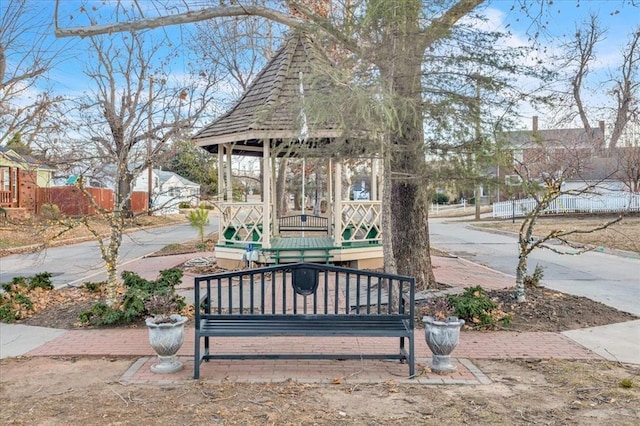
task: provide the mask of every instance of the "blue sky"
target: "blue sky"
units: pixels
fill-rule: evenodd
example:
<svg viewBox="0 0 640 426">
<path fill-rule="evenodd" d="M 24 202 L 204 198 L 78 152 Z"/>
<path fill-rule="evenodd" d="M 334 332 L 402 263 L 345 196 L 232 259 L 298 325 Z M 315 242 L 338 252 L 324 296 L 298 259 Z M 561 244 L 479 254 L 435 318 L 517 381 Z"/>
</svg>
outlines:
<svg viewBox="0 0 640 426">
<path fill-rule="evenodd" d="M 575 0 L 555 0 L 552 5 L 548 5 L 548 0 L 543 0 L 543 8 L 539 11 L 540 3 L 527 11 L 531 14 L 541 13 L 540 21 L 546 24 L 543 30 L 532 24 L 519 8 L 519 0 L 496 0 L 487 2 L 483 9 L 489 20 L 485 25 L 494 30 L 508 30 L 513 34 L 509 42 L 514 44 L 528 44 L 531 36 L 540 30 L 539 44 L 547 48 L 548 53 L 557 52 L 560 45 L 567 42 L 575 32 L 576 24 L 588 20 L 590 13 L 596 13 L 606 33 L 606 38 L 597 50 L 597 64 L 593 67 L 595 80 L 604 81 L 607 77 L 608 73 L 620 64 L 620 51 L 626 42 L 633 28 L 637 28 L 640 21 L 640 8 L 631 6 L 622 0 L 595 1 Z M 52 35 L 52 42 L 58 46 L 65 46 L 63 57 L 54 70 L 50 74 L 50 84 L 60 93 L 68 95 L 82 93 L 87 87 L 88 81 L 82 72 L 86 58 L 85 47 L 86 41 L 78 38 L 54 40 Z M 83 3 L 89 6 L 93 4 L 99 5 L 103 2 L 83 2 L 75 0 L 62 0 L 60 21 L 64 24 L 80 24 L 76 16 L 71 22 L 68 17 Z M 188 36 L 188 29 L 177 27 L 153 30 L 156 38 L 169 37 L 179 46 L 182 38 Z M 40 16 L 53 21 L 55 0 L 29 0 L 40 12 Z M 185 72 L 185 57 L 172 65 L 175 73 Z M 604 98 L 595 96 L 588 99 L 593 103 L 606 102 Z M 154 2 L 142 0 L 140 4 L 153 8 Z M 538 111 L 524 111 L 523 114 L 538 114 Z M 516 4 L 515 10 L 509 10 Z"/>
</svg>

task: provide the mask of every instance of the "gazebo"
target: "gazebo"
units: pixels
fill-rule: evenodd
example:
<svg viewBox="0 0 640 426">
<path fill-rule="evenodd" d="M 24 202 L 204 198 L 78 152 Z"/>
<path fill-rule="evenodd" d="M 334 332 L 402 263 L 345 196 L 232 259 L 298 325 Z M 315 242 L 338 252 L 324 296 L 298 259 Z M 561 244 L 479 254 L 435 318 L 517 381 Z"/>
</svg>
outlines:
<svg viewBox="0 0 640 426">
<path fill-rule="evenodd" d="M 343 161 L 339 158 L 326 155 L 327 150 L 320 150 L 343 136 L 343 131 L 330 119 L 316 120 L 305 112 L 305 101 L 316 95 L 335 93 L 338 89 L 319 71 L 332 65 L 323 50 L 304 32 L 294 31 L 260 72 L 233 108 L 197 133 L 193 138 L 197 145 L 218 156 L 218 199 L 221 210 L 219 239 L 216 245 L 216 258 L 221 267 L 230 269 L 239 267 L 245 260 L 265 264 L 274 264 L 303 261 L 337 263 L 359 268 L 381 268 L 383 259 L 380 228 L 381 210 L 377 158 L 371 158 L 371 178 L 369 196 L 367 200 L 350 200 L 343 193 Z M 301 157 L 323 157 L 327 163 L 327 211 L 325 216 L 307 214 L 303 211 L 299 214 L 277 217 L 275 186 L 276 158 L 281 157 Z M 231 168 L 233 156 L 249 156 L 262 158 L 262 198 L 260 202 L 250 201 L 235 202 L 232 197 Z"/>
</svg>

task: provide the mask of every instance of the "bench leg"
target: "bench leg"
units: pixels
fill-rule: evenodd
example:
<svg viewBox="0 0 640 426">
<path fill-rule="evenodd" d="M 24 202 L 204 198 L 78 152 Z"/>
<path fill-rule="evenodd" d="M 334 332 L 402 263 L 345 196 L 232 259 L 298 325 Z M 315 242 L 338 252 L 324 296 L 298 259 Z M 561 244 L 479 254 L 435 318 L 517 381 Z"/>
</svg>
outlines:
<svg viewBox="0 0 640 426">
<path fill-rule="evenodd" d="M 199 379 L 199 375 L 200 361 L 201 363 L 200 356 L 200 340 L 199 336 L 196 335 L 195 341 L 194 356 L 194 374 L 193 378 L 197 380 Z"/>
<path fill-rule="evenodd" d="M 409 341 L 408 346 L 408 360 L 405 355 L 407 352 L 405 346 L 405 337 L 400 337 L 400 353 L 404 358 L 400 360 L 402 362 L 406 360 L 409 365 L 409 377 L 412 378 L 415 376 L 415 365 L 414 344 L 414 340 L 413 336 L 408 338 Z"/>
<path fill-rule="evenodd" d="M 414 338 L 413 334 L 410 338 L 409 345 L 409 368 L 410 378 L 414 378 L 415 376 L 415 363 L 414 342 Z"/>
</svg>

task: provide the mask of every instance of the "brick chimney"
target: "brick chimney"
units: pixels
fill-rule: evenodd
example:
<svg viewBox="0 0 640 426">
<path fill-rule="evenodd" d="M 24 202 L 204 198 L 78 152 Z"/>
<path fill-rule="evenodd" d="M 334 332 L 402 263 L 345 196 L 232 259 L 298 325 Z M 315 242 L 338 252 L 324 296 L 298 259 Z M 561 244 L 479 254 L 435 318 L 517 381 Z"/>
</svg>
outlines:
<svg viewBox="0 0 640 426">
<path fill-rule="evenodd" d="M 536 115 L 532 117 L 532 130 L 533 132 L 537 132 L 538 130 L 538 116 Z"/>
<path fill-rule="evenodd" d="M 598 147 L 601 151 L 605 149 L 606 149 L 605 134 L 605 121 L 600 119 L 599 124 L 599 128 L 601 132 L 601 139 L 600 139 L 596 142 L 598 145 L 597 149 Z"/>
</svg>

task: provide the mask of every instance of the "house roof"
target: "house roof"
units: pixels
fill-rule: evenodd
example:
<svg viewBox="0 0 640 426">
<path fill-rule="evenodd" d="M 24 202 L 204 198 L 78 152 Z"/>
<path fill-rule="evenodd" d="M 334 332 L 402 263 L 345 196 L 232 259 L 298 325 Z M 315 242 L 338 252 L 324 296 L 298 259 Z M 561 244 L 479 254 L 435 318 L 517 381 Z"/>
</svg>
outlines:
<svg viewBox="0 0 640 426">
<path fill-rule="evenodd" d="M 189 180 L 173 172 L 157 169 L 153 169 L 153 172 L 157 174 L 160 184 L 163 184 L 173 177 L 177 179 L 186 186 L 200 187 L 200 185 Z"/>
<path fill-rule="evenodd" d="M 22 160 L 14 151 L 10 150 L 5 147 L 0 146 L 0 154 L 8 160 L 15 162 L 18 162 Z"/>
<path fill-rule="evenodd" d="M 578 177 L 574 178 L 574 180 L 589 181 L 602 181 L 606 180 L 617 179 L 618 164 L 616 158 L 611 156 L 592 156 L 584 167 L 580 172 Z M 609 152 L 606 154 L 613 154 Z"/>
<path fill-rule="evenodd" d="M 31 156 L 23 154 L 19 154 L 12 150 L 2 146 L 0 146 L 0 154 L 12 162 L 19 164 L 35 167 L 42 170 L 55 170 L 55 168 L 51 166 L 44 164 L 39 160 Z"/>
<path fill-rule="evenodd" d="M 543 144 L 547 146 L 553 145 L 560 146 L 567 148 L 582 148 L 595 149 L 604 145 L 604 133 L 602 129 L 598 128 L 591 128 L 592 135 L 591 139 L 584 128 L 574 128 L 572 129 L 541 129 L 533 131 L 528 130 L 505 132 L 501 136 L 514 147 L 519 148 L 528 148 Z"/>
<path fill-rule="evenodd" d="M 274 141 L 278 144 L 296 141 L 301 133 L 303 109 L 302 102 L 307 94 L 329 94 L 335 91 L 328 78 L 321 76 L 319 71 L 332 64 L 319 46 L 304 32 L 294 31 L 260 72 L 233 108 L 204 128 L 192 138 L 196 144 L 213 153 L 218 152 L 218 144 L 235 143 L 233 152 L 239 152 L 245 155 L 257 155 L 261 152 L 264 141 Z M 328 140 L 337 136 L 341 133 L 337 125 L 331 124 L 331 120 L 325 118 L 323 122 L 307 117 L 309 132 L 308 140 Z M 302 82 L 304 97 L 299 91 Z"/>
</svg>

